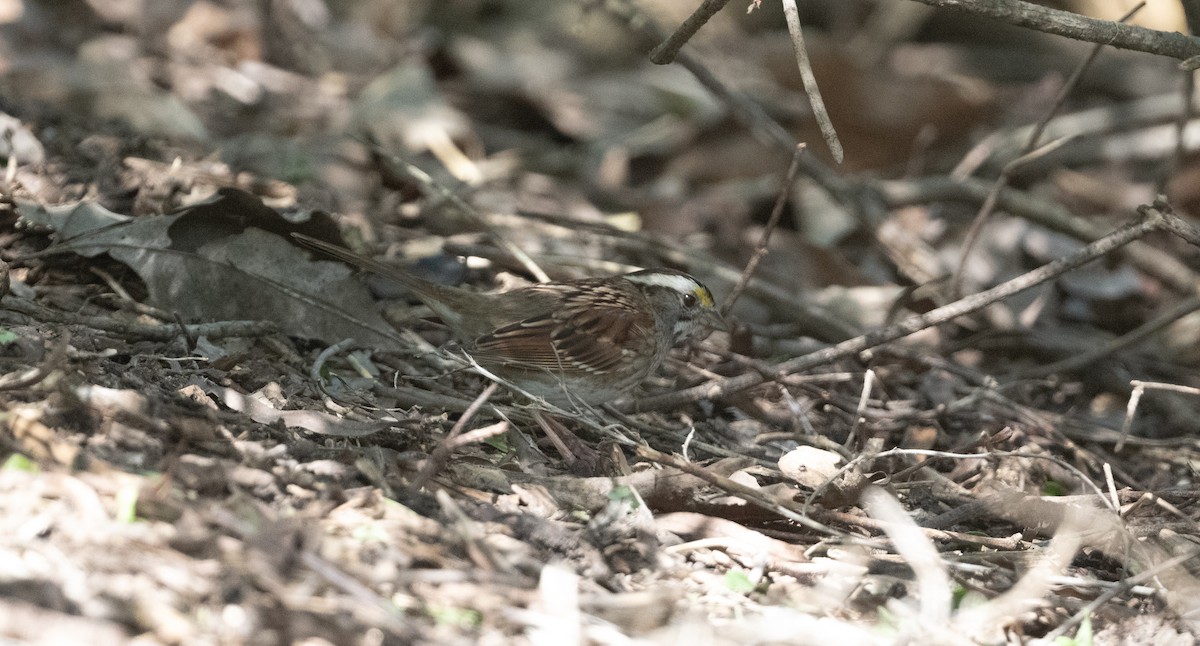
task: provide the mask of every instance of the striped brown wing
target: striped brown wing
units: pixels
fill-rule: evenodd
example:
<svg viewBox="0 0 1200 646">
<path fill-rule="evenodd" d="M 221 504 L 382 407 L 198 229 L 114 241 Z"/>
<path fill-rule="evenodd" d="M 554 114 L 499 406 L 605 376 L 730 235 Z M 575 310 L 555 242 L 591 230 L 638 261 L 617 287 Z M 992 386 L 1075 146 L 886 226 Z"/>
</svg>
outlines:
<svg viewBox="0 0 1200 646">
<path fill-rule="evenodd" d="M 637 353 L 647 351 L 646 337 L 653 335 L 654 319 L 634 300 L 637 296 L 618 290 L 589 286 L 584 289 L 572 290 L 564 294 L 561 303 L 554 311 L 502 327 L 476 340 L 473 354 L 483 363 L 493 362 L 516 368 L 537 369 L 566 374 L 583 372 L 598 373 L 610 372 L 627 363 Z"/>
</svg>

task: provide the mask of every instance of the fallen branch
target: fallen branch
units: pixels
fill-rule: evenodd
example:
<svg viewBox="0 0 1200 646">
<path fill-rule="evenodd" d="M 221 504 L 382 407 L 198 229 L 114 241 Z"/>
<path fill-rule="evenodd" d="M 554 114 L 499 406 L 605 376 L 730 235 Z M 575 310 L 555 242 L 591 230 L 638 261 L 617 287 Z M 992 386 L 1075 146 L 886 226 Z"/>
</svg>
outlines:
<svg viewBox="0 0 1200 646">
<path fill-rule="evenodd" d="M 964 315 L 976 312 L 992 304 L 1050 280 L 1113 251 L 1156 230 L 1168 230 L 1188 240 L 1198 235 L 1172 214 L 1166 202 L 1157 202 L 1152 206 L 1139 207 L 1140 219 L 1126 225 L 1073 253 L 983 292 L 965 297 L 947 305 L 806 355 L 776 364 L 774 377 L 780 377 L 845 358 L 925 329 L 946 323 Z M 706 399 L 719 399 L 763 383 L 769 378 L 760 373 L 748 373 L 739 376 L 714 380 L 680 391 L 643 399 L 635 404 L 639 411 L 658 410 Z"/>
<path fill-rule="evenodd" d="M 1042 32 L 1105 45 L 1160 55 L 1183 60 L 1200 55 L 1200 40 L 1177 32 L 1165 32 L 1117 22 L 1096 19 L 1069 12 L 1049 8 L 1018 0 L 914 0 L 933 7 L 950 8 Z"/>
</svg>

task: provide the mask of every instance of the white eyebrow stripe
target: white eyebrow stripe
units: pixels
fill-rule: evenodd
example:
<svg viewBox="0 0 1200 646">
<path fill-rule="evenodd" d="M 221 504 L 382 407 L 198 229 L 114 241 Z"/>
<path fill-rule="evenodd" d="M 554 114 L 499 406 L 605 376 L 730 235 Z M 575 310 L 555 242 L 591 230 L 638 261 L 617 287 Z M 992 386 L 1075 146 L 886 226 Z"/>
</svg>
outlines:
<svg viewBox="0 0 1200 646">
<path fill-rule="evenodd" d="M 669 288 L 681 293 L 689 294 L 693 293 L 699 288 L 699 284 L 693 279 L 689 277 L 677 274 L 655 273 L 644 273 L 642 274 L 634 274 L 625 276 L 631 281 L 642 284 Z"/>
</svg>

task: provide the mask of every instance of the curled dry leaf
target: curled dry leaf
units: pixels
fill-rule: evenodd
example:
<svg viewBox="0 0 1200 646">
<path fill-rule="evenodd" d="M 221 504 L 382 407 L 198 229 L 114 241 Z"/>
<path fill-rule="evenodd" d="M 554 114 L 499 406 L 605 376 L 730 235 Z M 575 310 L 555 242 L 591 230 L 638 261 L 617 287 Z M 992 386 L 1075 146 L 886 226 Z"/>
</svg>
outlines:
<svg viewBox="0 0 1200 646">
<path fill-rule="evenodd" d="M 785 454 L 780 460 L 778 465 L 781 472 L 790 479 L 806 487 L 817 488 L 832 478 L 837 472 L 842 457 L 835 453 L 809 446 L 802 446 Z"/>
<path fill-rule="evenodd" d="M 361 437 L 370 435 L 388 429 L 390 424 L 382 423 L 359 422 L 339 418 L 331 414 L 307 410 L 277 410 L 259 399 L 238 392 L 230 388 L 221 388 L 212 387 L 204 389 L 210 394 L 217 396 L 229 408 L 246 414 L 255 421 L 264 424 L 271 424 L 278 420 L 282 421 L 288 428 L 301 428 L 314 433 L 339 437 Z"/>
</svg>

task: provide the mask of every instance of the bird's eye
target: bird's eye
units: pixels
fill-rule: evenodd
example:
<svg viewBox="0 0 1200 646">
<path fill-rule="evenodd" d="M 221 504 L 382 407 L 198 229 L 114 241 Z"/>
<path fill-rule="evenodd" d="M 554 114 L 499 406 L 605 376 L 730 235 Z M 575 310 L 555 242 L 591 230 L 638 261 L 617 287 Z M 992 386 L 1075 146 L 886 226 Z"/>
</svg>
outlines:
<svg viewBox="0 0 1200 646">
<path fill-rule="evenodd" d="M 697 297 L 693 294 L 688 294 L 682 295 L 682 303 L 685 307 L 690 308 L 696 306 L 697 302 Z"/>
</svg>

